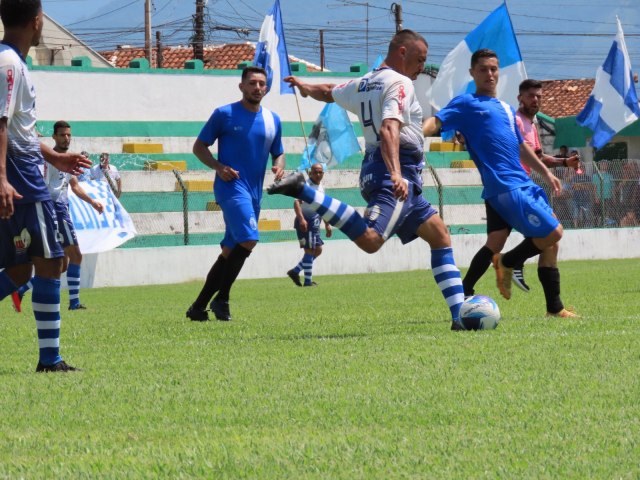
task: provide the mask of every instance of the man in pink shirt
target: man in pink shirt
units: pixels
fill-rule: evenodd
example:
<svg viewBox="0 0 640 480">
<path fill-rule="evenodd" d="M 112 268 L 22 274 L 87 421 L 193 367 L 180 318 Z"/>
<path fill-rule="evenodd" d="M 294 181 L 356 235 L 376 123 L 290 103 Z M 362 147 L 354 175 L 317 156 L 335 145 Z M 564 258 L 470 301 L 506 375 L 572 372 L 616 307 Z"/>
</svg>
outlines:
<svg viewBox="0 0 640 480">
<path fill-rule="evenodd" d="M 539 111 L 542 98 L 542 82 L 528 78 L 520 84 L 518 100 L 520 105 L 516 115 L 516 122 L 525 141 L 534 151 L 547 167 L 551 168 L 560 167 L 570 167 L 577 168 L 579 164 L 579 157 L 575 155 L 568 158 L 558 158 L 543 153 L 537 127 L 536 115 Z M 463 280 L 463 284 L 465 296 L 474 295 L 474 287 L 477 282 L 490 266 L 493 254 L 498 253 L 502 250 L 510 233 L 511 229 L 500 217 L 496 212 L 490 212 L 491 207 L 487 204 L 487 240 L 485 244 L 475 255 Z M 538 264 L 538 275 L 549 303 L 555 295 L 555 290 L 559 290 L 559 275 L 556 262 L 554 261 L 547 265 Z M 524 281 L 523 266 L 513 268 L 513 283 L 525 292 L 530 292 L 530 287 Z M 530 175 L 532 170 L 521 161 L 524 170 Z"/>
</svg>

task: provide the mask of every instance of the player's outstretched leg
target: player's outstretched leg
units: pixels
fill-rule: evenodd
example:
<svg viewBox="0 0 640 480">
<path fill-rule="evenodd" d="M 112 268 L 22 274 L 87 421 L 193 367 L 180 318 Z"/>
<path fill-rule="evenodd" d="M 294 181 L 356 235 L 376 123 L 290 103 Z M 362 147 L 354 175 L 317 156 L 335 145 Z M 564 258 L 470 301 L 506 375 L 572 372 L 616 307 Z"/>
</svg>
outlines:
<svg viewBox="0 0 640 480">
<path fill-rule="evenodd" d="M 331 225 L 337 227 L 353 241 L 366 232 L 367 226 L 364 220 L 352 206 L 331 197 L 306 185 L 304 177 L 301 173 L 293 173 L 270 186 L 267 190 L 267 194 L 280 194 L 290 196 L 303 201 L 309 204 L 311 209 L 319 213 L 324 220 Z"/>
<path fill-rule="evenodd" d="M 33 289 L 32 304 L 37 327 L 39 350 L 39 361 L 35 372 L 65 372 L 79 370 L 65 363 L 59 353 L 60 326 L 61 322 L 60 311 L 60 279 L 47 279 L 36 276 L 32 279 Z"/>
<path fill-rule="evenodd" d="M 456 265 L 451 247 L 445 247 L 447 248 L 431 249 L 431 265 L 434 278 L 443 295 L 451 313 L 452 319 L 452 330 L 463 330 L 459 322 L 460 316 L 460 308 L 464 300 L 464 293 L 460 271 Z"/>
<path fill-rule="evenodd" d="M 464 294 L 466 296 L 473 296 L 475 292 L 475 285 L 491 265 L 493 255 L 493 251 L 485 245 L 486 246 L 481 247 L 474 256 L 463 280 Z"/>
</svg>

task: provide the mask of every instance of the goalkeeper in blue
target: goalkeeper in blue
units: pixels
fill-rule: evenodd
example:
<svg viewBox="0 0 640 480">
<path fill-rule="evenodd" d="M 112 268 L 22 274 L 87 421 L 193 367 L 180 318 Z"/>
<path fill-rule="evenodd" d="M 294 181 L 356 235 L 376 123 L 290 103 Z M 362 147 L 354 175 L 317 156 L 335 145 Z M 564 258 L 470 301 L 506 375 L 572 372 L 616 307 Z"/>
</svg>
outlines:
<svg viewBox="0 0 640 480">
<path fill-rule="evenodd" d="M 395 34 L 390 43 L 386 59 L 380 67 L 362 77 L 340 85 L 305 83 L 295 77 L 285 79 L 293 86 L 298 88 L 302 96 L 329 103 L 335 102 L 358 116 L 365 136 L 365 154 L 360 174 L 360 191 L 368 206 L 364 218 L 352 207 L 306 185 L 302 174 L 293 174 L 274 184 L 266 191 L 270 194 L 284 194 L 306 202 L 326 221 L 346 234 L 359 248 L 368 253 L 377 252 L 391 236 L 397 235 L 404 245 L 419 237 L 430 245 L 432 272 L 450 311 L 453 330 L 462 330 L 459 320 L 459 311 L 464 298 L 460 273 L 455 263 L 448 230 L 434 208 L 422 196 L 423 137 L 422 132 L 422 110 L 416 96 L 412 82 L 423 70 L 427 56 L 428 46 L 424 38 L 411 30 L 403 30 Z"/>
</svg>

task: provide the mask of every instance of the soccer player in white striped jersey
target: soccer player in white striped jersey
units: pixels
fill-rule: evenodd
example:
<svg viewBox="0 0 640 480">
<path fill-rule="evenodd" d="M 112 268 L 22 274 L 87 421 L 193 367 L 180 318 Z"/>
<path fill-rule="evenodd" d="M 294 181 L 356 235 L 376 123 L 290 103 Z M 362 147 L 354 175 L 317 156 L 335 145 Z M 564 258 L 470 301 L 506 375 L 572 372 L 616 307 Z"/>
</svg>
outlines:
<svg viewBox="0 0 640 480">
<path fill-rule="evenodd" d="M 38 46 L 43 24 L 43 14 L 40 0 L 1 0 L 0 15 L 5 31 L 0 50 L 0 268 L 4 268 L 0 273 L 0 300 L 11 294 L 29 279 L 34 267 L 33 290 L 33 308 L 38 333 L 39 357 L 36 372 L 69 372 L 77 369 L 67 364 L 60 355 L 60 282 L 64 253 L 59 241 L 58 226 L 51 196 L 44 182 L 41 169 L 45 159 L 64 172 L 80 173 L 83 167 L 90 167 L 90 161 L 80 155 L 58 153 L 39 141 L 35 128 L 35 91 L 29 75 L 25 59 L 31 46 Z"/>
<path fill-rule="evenodd" d="M 360 191 L 368 204 L 364 219 L 350 206 L 305 186 L 302 174 L 294 174 L 271 186 L 267 192 L 289 195 L 309 203 L 325 220 L 342 231 L 365 252 L 372 253 L 380 249 L 387 239 L 396 234 L 404 244 L 420 237 L 431 246 L 431 266 L 434 277 L 450 310 L 453 330 L 463 329 L 459 322 L 459 311 L 464 298 L 461 277 L 454 260 L 449 232 L 437 212 L 422 195 L 422 182 L 421 173 L 424 162 L 422 123 L 422 110 L 416 96 L 412 82 L 423 70 L 427 55 L 428 45 L 424 38 L 411 30 L 401 30 L 391 40 L 386 58 L 380 67 L 362 77 L 341 85 L 305 83 L 293 76 L 286 79 L 305 96 L 329 103 L 334 101 L 359 117 L 364 133 L 366 148 L 360 176 Z"/>
</svg>

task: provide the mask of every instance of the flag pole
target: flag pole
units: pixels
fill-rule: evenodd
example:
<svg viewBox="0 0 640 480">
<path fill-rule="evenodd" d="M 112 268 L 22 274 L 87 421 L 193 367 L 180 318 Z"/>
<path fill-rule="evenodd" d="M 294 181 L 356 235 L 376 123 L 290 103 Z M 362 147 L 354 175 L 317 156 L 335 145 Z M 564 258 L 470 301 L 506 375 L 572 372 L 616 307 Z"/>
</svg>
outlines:
<svg viewBox="0 0 640 480">
<path fill-rule="evenodd" d="M 305 145 L 305 152 L 309 151 L 308 147 L 308 143 L 306 134 L 302 117 L 301 112 L 301 110 L 297 92 L 294 87 L 294 97 L 295 95 L 297 109 L 302 132 Z"/>
</svg>

